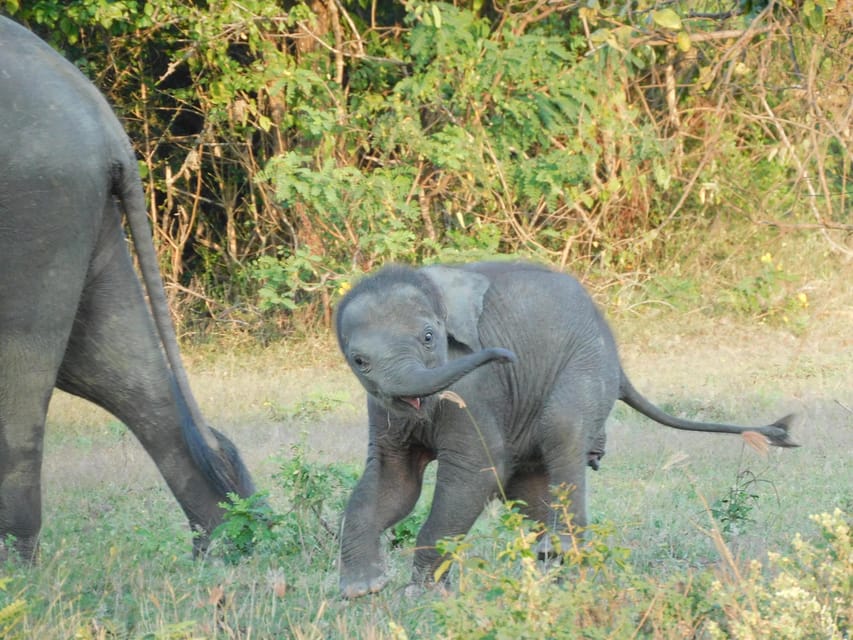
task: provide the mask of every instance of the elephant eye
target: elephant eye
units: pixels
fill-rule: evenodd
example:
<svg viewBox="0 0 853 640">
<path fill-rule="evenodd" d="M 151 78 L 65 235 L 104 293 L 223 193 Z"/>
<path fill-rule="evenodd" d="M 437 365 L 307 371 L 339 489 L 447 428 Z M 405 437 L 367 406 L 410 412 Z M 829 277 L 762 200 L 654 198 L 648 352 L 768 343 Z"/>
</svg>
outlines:
<svg viewBox="0 0 853 640">
<path fill-rule="evenodd" d="M 359 354 L 353 354 L 351 357 L 353 363 L 357 368 L 363 372 L 369 370 L 369 360 L 365 357 Z"/>
<path fill-rule="evenodd" d="M 423 338 L 423 342 L 426 346 L 431 347 L 434 342 L 434 333 L 432 329 L 426 329 Z"/>
</svg>

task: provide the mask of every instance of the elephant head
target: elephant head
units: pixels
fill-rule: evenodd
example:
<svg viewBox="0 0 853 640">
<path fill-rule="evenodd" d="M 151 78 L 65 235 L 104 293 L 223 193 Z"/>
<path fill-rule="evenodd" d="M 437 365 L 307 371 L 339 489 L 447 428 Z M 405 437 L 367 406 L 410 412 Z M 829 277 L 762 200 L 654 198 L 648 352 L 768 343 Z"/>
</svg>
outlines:
<svg viewBox="0 0 853 640">
<path fill-rule="evenodd" d="M 433 404 L 432 396 L 450 386 L 468 373 L 491 362 L 506 363 L 516 361 L 515 353 L 499 347 L 483 348 L 478 337 L 477 324 L 484 296 L 489 286 L 488 279 L 437 266 L 417 271 L 403 266 L 390 266 L 357 284 L 341 301 L 337 310 L 337 335 L 339 346 L 351 368 L 369 394 L 389 410 L 398 414 L 425 414 Z M 451 358 L 451 351 L 462 356 Z"/>
</svg>

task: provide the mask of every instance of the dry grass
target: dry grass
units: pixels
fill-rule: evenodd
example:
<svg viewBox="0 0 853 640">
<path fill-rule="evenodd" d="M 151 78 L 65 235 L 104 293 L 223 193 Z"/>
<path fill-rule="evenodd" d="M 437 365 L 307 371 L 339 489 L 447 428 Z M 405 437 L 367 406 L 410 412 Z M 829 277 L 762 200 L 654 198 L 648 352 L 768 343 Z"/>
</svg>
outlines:
<svg viewBox="0 0 853 640">
<path fill-rule="evenodd" d="M 639 316 L 617 310 L 610 313 L 626 371 L 642 393 L 673 411 L 699 418 L 735 420 L 747 424 L 766 424 L 788 413 L 799 414 L 793 437 L 804 447 L 796 451 L 772 452 L 781 465 L 807 456 L 810 474 L 843 472 L 845 465 L 837 456 L 851 451 L 853 436 L 853 284 L 840 277 L 829 295 L 817 298 L 806 330 L 798 336 L 784 327 L 654 309 Z M 209 345 L 189 349 L 185 355 L 195 392 L 210 422 L 233 436 L 251 467 L 263 469 L 270 453 L 286 449 L 303 438 L 314 456 L 323 461 L 361 462 L 365 447 L 364 392 L 338 355 L 331 335 L 322 335 L 294 344 L 277 343 L 267 347 L 243 346 L 236 350 Z M 144 454 L 113 417 L 87 403 L 57 391 L 49 415 L 49 440 L 45 476 L 48 488 L 65 486 L 70 479 L 98 484 L 116 479 L 156 481 L 156 473 Z M 649 473 L 675 456 L 687 455 L 697 465 L 710 458 L 738 462 L 743 446 L 734 438 L 678 432 L 649 422 L 630 410 L 618 405 L 609 425 L 608 455 L 602 472 L 593 476 L 594 488 L 622 465 L 647 466 Z M 80 454 L 68 457 L 66 447 L 70 438 Z M 114 464 L 117 452 L 123 464 Z"/>
<path fill-rule="evenodd" d="M 627 371 L 638 388 L 663 407 L 686 416 L 762 425 L 793 411 L 800 416 L 792 434 L 800 449 L 756 451 L 738 437 L 678 432 L 652 423 L 620 405 L 609 421 L 607 453 L 600 472 L 591 474 L 590 511 L 594 521 L 615 523 L 614 544 L 631 549 L 634 568 L 665 580 L 692 570 L 726 565 L 714 535 L 707 535 L 708 515 L 705 506 L 723 497 L 745 469 L 758 480 L 750 489 L 758 496 L 748 522 L 725 541 L 735 561 L 765 557 L 767 551 L 787 549 L 794 532 L 813 532 L 809 514 L 851 507 L 853 422 L 853 291 L 843 271 L 818 282 L 805 331 L 700 313 L 678 313 L 664 306 L 612 307 L 610 313 Z M 221 585 L 227 616 L 217 637 L 394 637 L 389 620 L 401 621 L 411 631 L 425 611 L 399 599 L 410 561 L 406 549 L 391 552 L 392 584 L 387 593 L 349 605 L 337 599 L 334 558 L 312 549 L 292 560 L 259 559 L 234 568 L 195 568 L 183 554 L 190 546 L 181 514 L 141 448 L 111 416 L 65 394 L 57 394 L 51 406 L 45 462 L 45 543 L 53 556 L 41 574 L 54 585 L 40 587 L 41 596 L 49 603 L 41 628 L 50 637 L 72 637 L 81 623 L 92 629 L 97 617 L 85 604 L 87 590 L 112 594 L 93 606 L 115 619 L 133 618 L 137 629 L 159 629 L 181 638 L 179 624 L 190 618 L 199 622 L 193 630 L 215 630 L 215 607 L 204 604 Z M 235 438 L 260 487 L 272 490 L 272 504 L 280 504 L 272 474 L 293 443 L 304 442 L 308 456 L 319 461 L 362 464 L 365 450 L 364 393 L 337 354 L 333 339 L 327 335 L 300 342 L 266 347 L 205 345 L 186 350 L 194 390 L 209 420 Z M 137 556 L 115 558 L 115 550 L 139 549 Z M 80 536 L 96 550 L 79 550 L 74 536 Z M 168 544 L 146 534 L 167 531 Z"/>
</svg>

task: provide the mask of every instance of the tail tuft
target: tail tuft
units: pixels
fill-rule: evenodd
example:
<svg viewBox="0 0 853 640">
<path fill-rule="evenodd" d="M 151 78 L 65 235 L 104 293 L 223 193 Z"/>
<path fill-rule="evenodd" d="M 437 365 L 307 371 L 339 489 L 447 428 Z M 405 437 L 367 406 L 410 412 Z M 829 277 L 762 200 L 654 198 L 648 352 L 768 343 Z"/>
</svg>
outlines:
<svg viewBox="0 0 853 640">
<path fill-rule="evenodd" d="M 772 424 L 758 431 L 767 437 L 771 445 L 775 446 L 789 448 L 797 447 L 801 446 L 790 439 L 789 431 L 792 424 L 796 417 L 796 414 L 789 414 Z"/>
</svg>

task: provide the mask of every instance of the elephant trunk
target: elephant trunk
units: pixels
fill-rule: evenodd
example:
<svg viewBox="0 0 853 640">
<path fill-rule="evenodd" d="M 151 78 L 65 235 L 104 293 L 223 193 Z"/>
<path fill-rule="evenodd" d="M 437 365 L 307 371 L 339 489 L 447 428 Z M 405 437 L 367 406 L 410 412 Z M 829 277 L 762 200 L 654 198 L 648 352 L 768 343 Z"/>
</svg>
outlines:
<svg viewBox="0 0 853 640">
<path fill-rule="evenodd" d="M 391 385 L 382 387 L 383 392 L 389 396 L 400 398 L 421 398 L 437 393 L 447 388 L 464 376 L 481 366 L 493 361 L 501 363 L 512 363 L 518 360 L 512 351 L 501 348 L 488 348 L 453 360 L 439 367 L 433 368 L 428 368 L 418 364 L 413 364 L 407 367 Z"/>
</svg>

